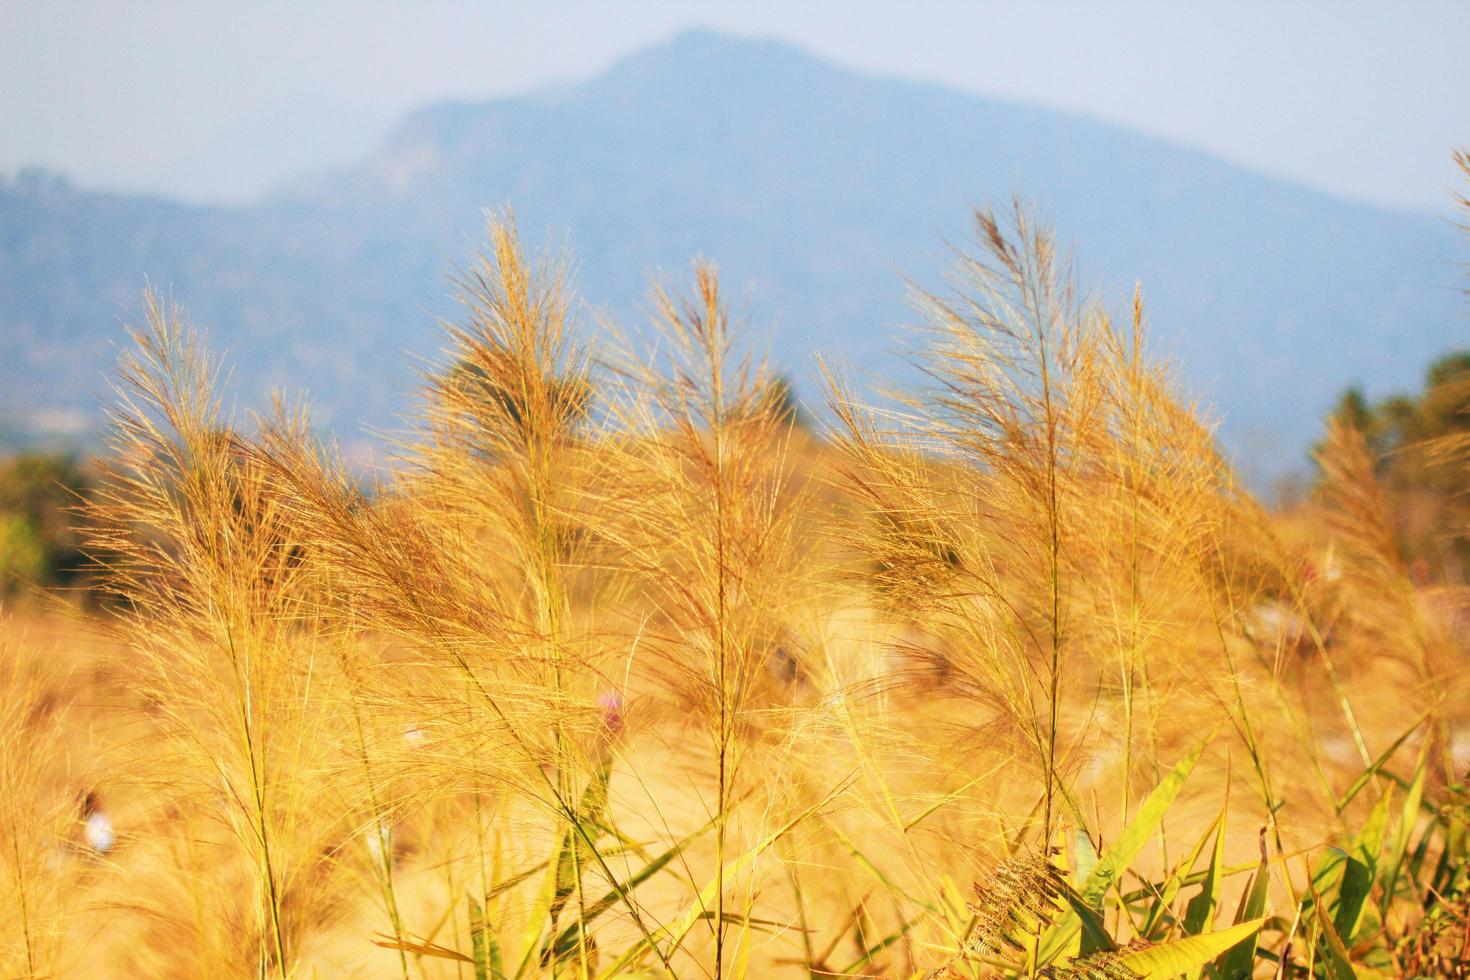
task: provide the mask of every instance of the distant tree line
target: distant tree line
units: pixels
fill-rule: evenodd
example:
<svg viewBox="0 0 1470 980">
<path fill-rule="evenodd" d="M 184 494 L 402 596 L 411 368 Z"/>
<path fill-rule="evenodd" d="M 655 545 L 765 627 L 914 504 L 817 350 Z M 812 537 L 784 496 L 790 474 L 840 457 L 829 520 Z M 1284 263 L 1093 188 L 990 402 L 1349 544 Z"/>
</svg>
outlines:
<svg viewBox="0 0 1470 980">
<path fill-rule="evenodd" d="M 67 587 L 80 585 L 88 574 L 89 562 L 81 544 L 81 535 L 75 519 L 75 509 L 94 489 L 93 475 L 77 458 L 69 454 L 28 451 L 0 460 L 0 597 L 13 596 L 37 587 Z"/>
<path fill-rule="evenodd" d="M 1373 457 L 1379 484 L 1417 578 L 1470 581 L 1470 350 L 1452 352 L 1429 364 L 1421 392 L 1400 393 L 1371 402 L 1357 386 L 1342 394 L 1333 413 L 1339 423 L 1359 432 Z"/>
<path fill-rule="evenodd" d="M 1371 400 L 1356 386 L 1341 395 L 1333 414 L 1339 422 L 1359 431 L 1376 461 L 1377 476 L 1410 561 L 1421 578 L 1470 581 L 1470 351 L 1458 351 L 1439 358 L 1427 368 L 1422 390 Z M 94 476 L 89 465 L 75 454 L 26 450 L 0 460 L 0 598 L 13 597 L 41 588 L 88 588 L 92 564 L 83 550 L 75 516 L 77 507 L 94 491 Z M 771 396 L 794 425 L 811 425 L 786 377 L 773 378 Z M 510 398 L 469 365 L 456 365 L 449 374 L 450 382 L 484 389 L 484 396 L 503 403 Z M 567 398 L 584 402 L 584 390 L 568 383 Z"/>
</svg>

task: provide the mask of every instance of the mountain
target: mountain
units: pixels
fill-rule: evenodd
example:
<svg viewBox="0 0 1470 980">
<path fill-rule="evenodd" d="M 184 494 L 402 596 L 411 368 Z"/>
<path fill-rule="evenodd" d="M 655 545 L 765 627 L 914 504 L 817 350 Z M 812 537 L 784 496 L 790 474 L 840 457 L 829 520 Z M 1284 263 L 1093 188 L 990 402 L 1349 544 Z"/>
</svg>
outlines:
<svg viewBox="0 0 1470 980">
<path fill-rule="evenodd" d="M 625 324 L 638 322 L 651 274 L 681 286 L 693 255 L 716 259 L 736 305 L 777 359 L 803 378 L 813 347 L 876 371 L 893 372 L 894 325 L 910 320 L 904 276 L 932 286 L 952 258 L 945 241 L 965 242 L 972 205 L 1032 198 L 1075 248 L 1083 282 L 1120 304 L 1141 280 L 1156 340 L 1179 362 L 1191 389 L 1218 407 L 1227 441 L 1248 458 L 1271 448 L 1283 460 L 1307 444 L 1336 392 L 1356 380 L 1376 391 L 1413 384 L 1429 358 L 1467 340 L 1456 262 L 1467 250 L 1453 227 L 1434 216 L 1381 210 L 1246 171 L 1210 156 L 1086 118 L 843 70 L 782 44 L 694 32 L 629 58 L 589 81 L 493 102 L 433 105 L 410 115 L 362 165 L 301 179 L 252 207 L 210 208 L 88 192 L 51 177 L 26 176 L 0 183 L 0 413 L 95 412 L 123 320 L 135 319 L 144 278 L 169 290 L 235 364 L 235 389 L 308 388 L 321 415 L 346 434 L 403 410 L 419 356 L 438 350 L 436 317 L 455 314 L 447 277 L 468 261 L 481 233 L 484 208 L 512 205 L 524 234 L 572 250 L 578 289 L 592 307 Z"/>
</svg>

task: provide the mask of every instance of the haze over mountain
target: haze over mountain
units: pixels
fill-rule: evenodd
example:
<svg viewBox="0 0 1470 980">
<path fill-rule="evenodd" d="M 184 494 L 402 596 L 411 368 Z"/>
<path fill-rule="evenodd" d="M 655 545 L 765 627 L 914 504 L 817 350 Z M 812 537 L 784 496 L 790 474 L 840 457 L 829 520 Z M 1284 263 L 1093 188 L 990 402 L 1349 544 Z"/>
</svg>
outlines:
<svg viewBox="0 0 1470 980">
<path fill-rule="evenodd" d="M 435 316 L 455 314 L 447 276 L 468 261 L 482 231 L 482 208 L 511 204 L 527 238 L 571 248 L 580 295 L 621 323 L 636 325 L 651 273 L 682 287 L 692 255 L 716 259 L 728 291 L 776 361 L 803 378 L 813 347 L 890 375 L 896 324 L 911 319 L 903 275 L 933 286 L 950 259 L 943 240 L 965 241 L 971 205 L 1034 198 L 1077 250 L 1082 279 L 1123 308 L 1135 280 L 1142 281 L 1157 345 L 1174 354 L 1192 388 L 1219 407 L 1227 442 L 1248 455 L 1267 439 L 1284 457 L 1307 444 L 1336 392 L 1356 380 L 1376 391 L 1414 384 L 1428 359 L 1468 338 L 1456 264 L 1468 251 L 1454 228 L 1435 217 L 1373 208 L 1248 172 L 1203 154 L 1080 117 L 840 70 L 781 44 L 692 33 L 628 59 L 587 82 L 489 103 L 434 105 L 413 114 L 359 167 L 304 178 L 255 206 L 204 209 L 156 199 L 90 193 L 53 177 L 29 176 L 0 183 L 0 411 L 34 426 L 96 413 L 124 320 L 135 320 L 145 279 L 168 290 L 235 365 L 234 391 L 306 387 L 324 418 L 347 438 L 365 422 L 383 426 L 405 405 L 417 364 L 405 352 L 431 356 L 439 347 Z"/>
</svg>

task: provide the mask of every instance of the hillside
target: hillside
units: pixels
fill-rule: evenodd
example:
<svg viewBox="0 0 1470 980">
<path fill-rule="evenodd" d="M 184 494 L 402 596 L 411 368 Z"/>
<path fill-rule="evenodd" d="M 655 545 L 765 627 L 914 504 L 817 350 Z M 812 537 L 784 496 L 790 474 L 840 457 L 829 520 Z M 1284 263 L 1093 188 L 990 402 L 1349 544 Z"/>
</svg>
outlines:
<svg viewBox="0 0 1470 980">
<path fill-rule="evenodd" d="M 692 33 L 637 55 L 586 82 L 490 103 L 430 106 L 406 118 L 372 158 L 347 171 L 307 177 L 252 208 L 209 209 L 87 192 L 53 179 L 19 178 L 0 185 L 0 413 L 41 422 L 65 409 L 95 414 L 122 321 L 133 319 L 144 279 L 168 288 L 236 364 L 236 390 L 255 393 L 264 385 L 308 388 L 323 418 L 349 434 L 364 423 L 390 425 L 413 380 L 414 354 L 431 356 L 439 345 L 434 319 L 454 312 L 446 278 L 479 238 L 482 207 L 512 204 L 528 237 L 569 245 L 579 258 L 576 282 L 594 308 L 635 325 L 651 271 L 681 280 L 693 254 L 715 258 L 752 325 L 799 377 L 814 347 L 874 370 L 884 369 L 895 323 L 906 319 L 904 275 L 932 285 L 948 260 L 943 240 L 963 241 L 969 206 L 1020 194 L 1038 200 L 1080 257 L 1084 284 L 1106 284 L 1117 299 L 1142 280 L 1153 324 L 1195 390 L 1219 406 L 1229 443 L 1249 454 L 1299 451 L 1335 392 L 1356 379 L 1376 390 L 1411 384 L 1427 360 L 1466 336 L 1455 262 L 1465 253 L 1454 228 L 1436 218 L 1367 207 L 1245 171 L 1211 157 L 1084 118 L 841 70 L 780 44 Z"/>
</svg>

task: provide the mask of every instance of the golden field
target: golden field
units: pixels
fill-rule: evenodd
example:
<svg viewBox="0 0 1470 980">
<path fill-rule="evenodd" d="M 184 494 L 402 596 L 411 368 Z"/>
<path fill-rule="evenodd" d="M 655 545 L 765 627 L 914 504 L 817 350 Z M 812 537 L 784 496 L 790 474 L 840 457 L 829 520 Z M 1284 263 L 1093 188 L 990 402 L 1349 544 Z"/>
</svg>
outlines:
<svg viewBox="0 0 1470 980">
<path fill-rule="evenodd" d="M 1364 433 L 1334 420 L 1321 443 L 1315 492 L 1289 509 L 1268 509 L 1237 481 L 1200 414 L 1148 352 L 1142 302 L 1120 320 L 1077 294 L 1049 233 L 1021 212 L 1009 225 L 979 214 L 977 255 L 961 257 L 952 295 L 917 297 L 929 325 L 914 336 L 925 385 L 861 402 L 836 369 L 828 373 L 826 432 L 813 434 L 778 377 L 744 351 L 711 267 L 698 265 L 690 292 L 654 292 L 655 342 L 591 344 L 573 325 L 574 300 L 560 264 L 526 257 L 509 222 L 492 224 L 489 250 L 461 282 L 465 312 L 386 466 L 365 475 L 287 406 L 252 421 L 222 415 L 219 373 L 175 311 L 157 304 L 121 367 L 113 446 L 79 519 L 103 572 L 94 605 L 56 597 L 18 602 L 6 621 L 0 711 L 0 880 L 10 913 L 0 925 L 0 972 L 23 977 L 814 977 L 1467 975 L 1467 641 L 1460 584 L 1414 575 Z M 1465 470 L 1464 444 L 1437 444 L 1436 465 Z"/>
</svg>

